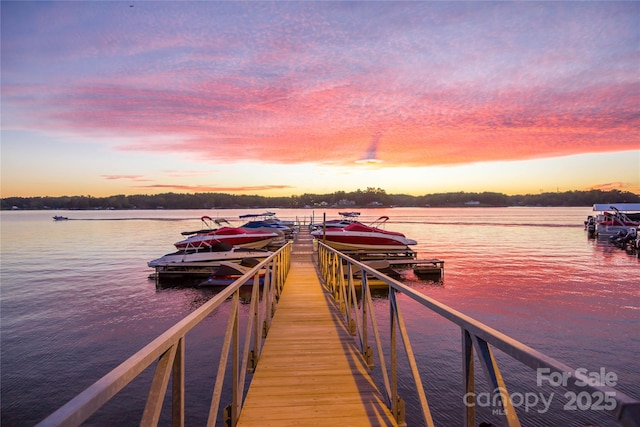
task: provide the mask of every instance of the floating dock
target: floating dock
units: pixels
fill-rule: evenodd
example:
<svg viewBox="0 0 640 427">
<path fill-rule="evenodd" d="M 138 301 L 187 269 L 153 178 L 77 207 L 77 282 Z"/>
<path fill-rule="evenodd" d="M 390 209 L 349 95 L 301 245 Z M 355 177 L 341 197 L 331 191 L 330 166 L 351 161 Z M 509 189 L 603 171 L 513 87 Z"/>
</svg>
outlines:
<svg viewBox="0 0 640 427">
<path fill-rule="evenodd" d="M 192 280 L 198 279 L 203 280 L 209 277 L 213 272 L 219 266 L 219 262 L 187 262 L 183 263 L 169 263 L 158 265 L 154 267 L 154 273 L 149 274 L 149 279 L 155 280 L 156 287 L 162 287 L 163 282 L 170 286 L 172 282 L 183 281 L 188 283 Z"/>
</svg>

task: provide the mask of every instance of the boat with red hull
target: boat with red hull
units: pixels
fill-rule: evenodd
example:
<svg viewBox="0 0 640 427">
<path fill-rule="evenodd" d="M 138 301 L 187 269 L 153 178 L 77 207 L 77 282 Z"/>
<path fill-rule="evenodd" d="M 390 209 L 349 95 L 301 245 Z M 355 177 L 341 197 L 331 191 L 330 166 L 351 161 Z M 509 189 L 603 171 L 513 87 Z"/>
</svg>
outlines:
<svg viewBox="0 0 640 427">
<path fill-rule="evenodd" d="M 338 250 L 398 251 L 404 251 L 409 249 L 409 246 L 418 244 L 415 240 L 408 238 L 403 234 L 399 232 L 391 231 L 379 228 L 390 218 L 383 216 L 370 225 L 366 225 L 360 222 L 354 222 L 342 228 L 335 227 L 313 231 L 311 235 L 315 238 Z"/>
<path fill-rule="evenodd" d="M 174 244 L 177 249 L 182 250 L 198 249 L 214 245 L 218 243 L 227 243 L 232 246 L 242 248 L 260 249 L 266 247 L 273 240 L 279 236 L 277 233 L 256 230 L 252 231 L 241 228 L 233 227 L 224 227 L 214 230 L 204 230 L 190 236 L 189 237 Z"/>
</svg>

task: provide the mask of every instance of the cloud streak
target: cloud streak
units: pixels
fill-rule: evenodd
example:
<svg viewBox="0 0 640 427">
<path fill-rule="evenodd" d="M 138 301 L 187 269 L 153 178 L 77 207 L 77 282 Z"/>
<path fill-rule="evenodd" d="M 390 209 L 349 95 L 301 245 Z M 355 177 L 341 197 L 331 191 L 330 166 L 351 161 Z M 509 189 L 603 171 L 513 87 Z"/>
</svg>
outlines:
<svg viewBox="0 0 640 427">
<path fill-rule="evenodd" d="M 165 191 L 171 191 L 202 192 L 228 192 L 232 193 L 257 192 L 275 190 L 290 189 L 295 187 L 284 185 L 269 185 L 247 186 L 217 186 L 195 185 L 158 184 L 152 184 L 154 185 L 136 186 L 136 188 L 147 189 L 157 189 Z"/>
<path fill-rule="evenodd" d="M 123 180 L 136 181 L 140 182 L 149 181 L 149 179 L 147 179 L 140 175 L 102 175 L 102 179 L 103 178 L 110 181 L 115 180 Z"/>
</svg>

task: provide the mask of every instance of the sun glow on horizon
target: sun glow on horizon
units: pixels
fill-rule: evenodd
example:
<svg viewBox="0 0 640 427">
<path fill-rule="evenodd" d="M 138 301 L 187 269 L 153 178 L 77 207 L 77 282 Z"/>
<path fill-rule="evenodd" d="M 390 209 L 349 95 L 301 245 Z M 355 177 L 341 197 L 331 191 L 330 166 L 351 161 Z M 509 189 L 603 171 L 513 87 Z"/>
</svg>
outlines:
<svg viewBox="0 0 640 427">
<path fill-rule="evenodd" d="M 220 165 L 198 171 L 169 170 L 157 175 L 92 175 L 90 180 L 75 181 L 73 168 L 49 186 L 43 186 L 37 178 L 23 180 L 17 188 L 3 179 L 2 197 L 19 196 L 27 197 L 87 195 L 102 197 L 120 194 L 201 193 L 256 194 L 269 197 L 285 197 L 306 194 L 329 194 L 339 191 L 349 192 L 371 188 L 381 188 L 388 194 L 406 194 L 416 196 L 428 194 L 452 192 L 495 192 L 510 195 L 563 191 L 599 189 L 629 191 L 640 195 L 640 178 L 633 172 L 640 162 L 640 150 L 620 153 L 590 154 L 512 162 L 481 162 L 459 165 L 419 167 L 386 167 L 379 163 L 347 167 L 318 164 L 279 165 L 254 162 Z M 588 169 L 591 180 L 586 183 L 579 173 Z M 256 174 L 265 176 L 269 179 L 256 179 Z M 171 178 L 172 184 L 162 184 Z M 302 185 L 300 177 L 306 178 Z"/>
</svg>

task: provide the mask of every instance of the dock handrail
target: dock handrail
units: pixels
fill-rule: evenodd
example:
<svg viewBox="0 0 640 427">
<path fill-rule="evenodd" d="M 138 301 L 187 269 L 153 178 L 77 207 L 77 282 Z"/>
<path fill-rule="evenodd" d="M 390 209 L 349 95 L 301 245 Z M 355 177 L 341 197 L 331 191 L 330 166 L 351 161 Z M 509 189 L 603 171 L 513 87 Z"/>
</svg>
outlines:
<svg viewBox="0 0 640 427">
<path fill-rule="evenodd" d="M 370 368 L 374 368 L 374 351 L 369 345 L 369 332 L 373 334 L 378 357 L 387 405 L 400 425 L 405 422 L 404 403 L 398 393 L 398 352 L 396 348 L 399 333 L 413 378 L 425 425 L 434 426 L 425 391 L 396 294 L 402 293 L 423 306 L 459 326 L 461 330 L 461 351 L 463 358 L 463 372 L 464 426 L 476 426 L 476 400 L 474 374 L 474 350 L 477 355 L 492 393 L 492 402 L 498 398 L 506 426 L 520 426 L 519 419 L 492 350 L 492 346 L 532 369 L 536 369 L 548 378 L 560 375 L 563 380 L 561 387 L 577 392 L 587 392 L 592 396 L 600 396 L 605 406 L 600 407 L 624 426 L 640 427 L 640 402 L 614 388 L 595 382 L 584 372 L 572 368 L 452 308 L 445 305 L 318 241 L 317 259 L 322 280 L 340 306 L 345 321 L 356 339 L 362 354 Z M 388 284 L 390 313 L 390 361 L 387 365 L 373 307 L 369 283 L 369 277 L 380 280 Z M 357 302 L 356 281 L 359 281 L 361 304 Z M 361 276 L 354 281 L 354 271 L 361 271 Z"/>
<path fill-rule="evenodd" d="M 174 426 L 183 426 L 185 415 L 184 407 L 185 397 L 185 335 L 231 297 L 232 301 L 209 412 L 208 425 L 212 426 L 216 424 L 226 371 L 231 351 L 232 377 L 232 390 L 231 403 L 225 409 L 225 416 L 231 425 L 236 425 L 243 399 L 246 374 L 254 371 L 281 292 L 290 267 L 292 242 L 290 241 L 186 317 L 180 321 L 38 424 L 39 427 L 58 426 L 77 426 L 86 420 L 140 374 L 155 363 L 155 371 L 140 425 L 157 425 L 170 378 L 172 381 L 172 418 Z M 241 286 L 252 279 L 253 283 L 246 333 L 242 338 L 239 331 L 240 318 L 239 302 Z M 262 297 L 260 290 L 260 271 L 265 269 Z M 243 337 L 244 343 L 241 349 L 240 341 Z"/>
</svg>

